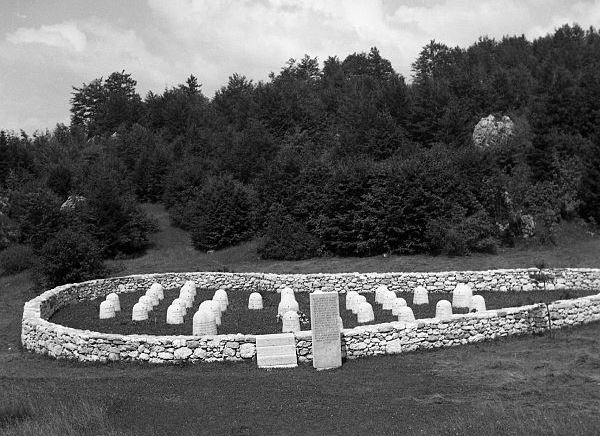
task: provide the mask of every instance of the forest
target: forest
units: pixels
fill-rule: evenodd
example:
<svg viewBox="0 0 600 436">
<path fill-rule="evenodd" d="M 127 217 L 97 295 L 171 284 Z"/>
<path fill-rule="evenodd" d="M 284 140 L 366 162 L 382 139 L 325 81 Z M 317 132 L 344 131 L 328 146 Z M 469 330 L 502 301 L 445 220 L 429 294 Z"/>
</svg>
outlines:
<svg viewBox="0 0 600 436">
<path fill-rule="evenodd" d="M 412 78 L 402 77 L 376 48 L 339 57 L 290 59 L 280 70 L 259 83 L 235 73 L 211 98 L 204 95 L 198 77 L 191 75 L 178 86 L 140 96 L 133 76 L 122 70 L 72 88 L 70 125 L 57 125 L 53 131 L 34 133 L 0 131 L 0 267 L 9 272 L 35 266 L 40 283 L 53 285 L 106 275 L 103 259 L 142 254 L 156 225 L 143 213 L 140 202 L 163 203 L 175 225 L 187 230 L 196 250 L 216 250 L 258 238 L 258 254 L 263 258 L 291 260 L 322 256 L 364 256 L 419 253 L 465 255 L 475 252 L 492 253 L 525 237 L 552 245 L 556 226 L 563 220 L 584 220 L 594 227 L 600 220 L 600 32 L 567 25 L 530 42 L 523 36 L 508 36 L 498 40 L 482 37 L 466 49 L 432 41 L 426 45 L 412 65 Z"/>
</svg>

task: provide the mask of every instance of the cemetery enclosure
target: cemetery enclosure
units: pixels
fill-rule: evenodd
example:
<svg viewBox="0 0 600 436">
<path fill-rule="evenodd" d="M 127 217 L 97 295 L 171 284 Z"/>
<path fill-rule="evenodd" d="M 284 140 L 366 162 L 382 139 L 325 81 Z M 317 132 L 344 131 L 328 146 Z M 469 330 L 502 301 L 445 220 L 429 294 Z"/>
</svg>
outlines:
<svg viewBox="0 0 600 436">
<path fill-rule="evenodd" d="M 255 355 L 256 336 L 241 334 L 206 336 L 165 336 L 108 334 L 68 328 L 47 321 L 56 310 L 72 302 L 100 297 L 116 291 L 119 285 L 123 285 L 126 293 L 148 288 L 156 281 L 167 287 L 181 286 L 186 280 L 193 280 L 199 286 L 212 289 L 225 288 L 232 292 L 243 289 L 251 289 L 274 292 L 288 285 L 298 292 L 309 292 L 317 290 L 345 292 L 352 290 L 371 293 L 378 286 L 383 284 L 396 291 L 408 291 L 419 285 L 427 287 L 430 292 L 450 292 L 458 282 L 472 283 L 475 290 L 501 291 L 514 290 L 527 291 L 544 287 L 594 289 L 600 289 L 600 269 L 560 269 L 543 271 L 543 275 L 536 269 L 513 270 L 446 272 L 437 273 L 301 274 L 284 275 L 255 273 L 175 273 L 140 275 L 100 280 L 61 286 L 48 291 L 25 304 L 22 325 L 22 343 L 27 349 L 59 358 L 68 358 L 83 361 L 132 361 L 141 360 L 161 363 L 191 361 L 215 361 L 252 359 Z M 557 328 L 600 320 L 600 294 L 591 296 L 556 302 L 549 305 L 540 304 L 462 315 L 454 315 L 449 319 L 421 319 L 414 323 L 393 322 L 343 330 L 341 341 L 342 355 L 348 358 L 387 354 L 457 345 L 511 335 L 541 332 L 550 328 Z M 310 361 L 312 357 L 312 338 L 310 330 L 295 333 L 297 354 L 300 361 Z"/>
</svg>

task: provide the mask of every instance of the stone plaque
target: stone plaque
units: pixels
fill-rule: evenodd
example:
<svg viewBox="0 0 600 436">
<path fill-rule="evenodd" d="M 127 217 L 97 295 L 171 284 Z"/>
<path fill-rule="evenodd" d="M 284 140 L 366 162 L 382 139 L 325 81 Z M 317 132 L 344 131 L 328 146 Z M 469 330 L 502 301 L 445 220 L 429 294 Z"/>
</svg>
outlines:
<svg viewBox="0 0 600 436">
<path fill-rule="evenodd" d="M 341 358 L 341 339 L 339 325 L 339 297 L 337 292 L 317 292 L 310 294 L 310 306 L 312 335 L 313 365 L 315 369 L 330 369 L 340 367 L 342 363 Z"/>
</svg>

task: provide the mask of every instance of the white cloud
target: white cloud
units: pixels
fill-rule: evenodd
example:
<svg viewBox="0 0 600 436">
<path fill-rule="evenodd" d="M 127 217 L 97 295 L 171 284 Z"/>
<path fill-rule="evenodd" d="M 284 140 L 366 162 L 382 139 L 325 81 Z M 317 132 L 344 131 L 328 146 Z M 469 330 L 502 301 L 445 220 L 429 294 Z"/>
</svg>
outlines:
<svg viewBox="0 0 600 436">
<path fill-rule="evenodd" d="M 75 23 L 71 22 L 51 25 L 43 25 L 39 28 L 26 28 L 22 27 L 18 29 L 13 33 L 7 35 L 7 40 L 15 44 L 26 44 L 35 43 L 81 52 L 85 50 L 87 43 L 86 35 L 81 31 Z"/>
</svg>

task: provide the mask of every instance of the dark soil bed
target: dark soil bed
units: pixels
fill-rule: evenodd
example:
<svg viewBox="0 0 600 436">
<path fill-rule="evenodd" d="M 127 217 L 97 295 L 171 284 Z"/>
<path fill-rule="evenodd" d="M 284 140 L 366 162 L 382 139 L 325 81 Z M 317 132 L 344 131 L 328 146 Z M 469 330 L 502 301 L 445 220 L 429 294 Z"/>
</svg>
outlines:
<svg viewBox="0 0 600 436">
<path fill-rule="evenodd" d="M 150 313 L 148 321 L 136 322 L 131 321 L 131 309 L 143 292 L 120 294 L 121 310 L 114 319 L 100 320 L 98 316 L 101 299 L 79 302 L 60 309 L 51 317 L 50 321 L 69 327 L 108 333 L 166 335 L 192 335 L 192 317 L 202 301 L 212 298 L 214 291 L 198 290 L 193 309 L 189 309 L 182 325 L 166 325 L 166 312 L 169 305 L 179 295 L 179 289 L 170 289 L 165 291 L 165 299 Z M 276 317 L 279 300 L 279 294 L 263 292 L 264 310 L 247 310 L 248 295 L 253 291 L 245 291 L 228 293 L 229 306 L 222 316 L 222 324 L 218 329 L 219 334 L 241 333 L 246 334 L 262 334 L 277 333 L 281 331 L 281 324 Z M 595 294 L 597 291 L 573 290 L 559 291 L 499 292 L 475 292 L 485 298 L 487 309 L 497 309 L 572 298 Z M 451 300 L 451 294 L 441 293 L 429 293 L 429 306 L 412 306 L 412 293 L 398 293 L 412 308 L 417 319 L 434 317 L 436 303 L 442 299 Z M 365 293 L 367 300 L 373 305 L 376 321 L 370 324 L 396 321 L 397 317 L 392 315 L 390 311 L 383 311 L 380 304 L 374 304 L 374 293 Z M 345 328 L 351 328 L 358 325 L 356 315 L 345 308 L 345 294 L 340 294 L 340 312 Z M 297 293 L 296 297 L 301 311 L 309 317 L 310 313 L 308 293 Z M 310 322 L 301 326 L 303 330 L 310 330 Z"/>
</svg>

